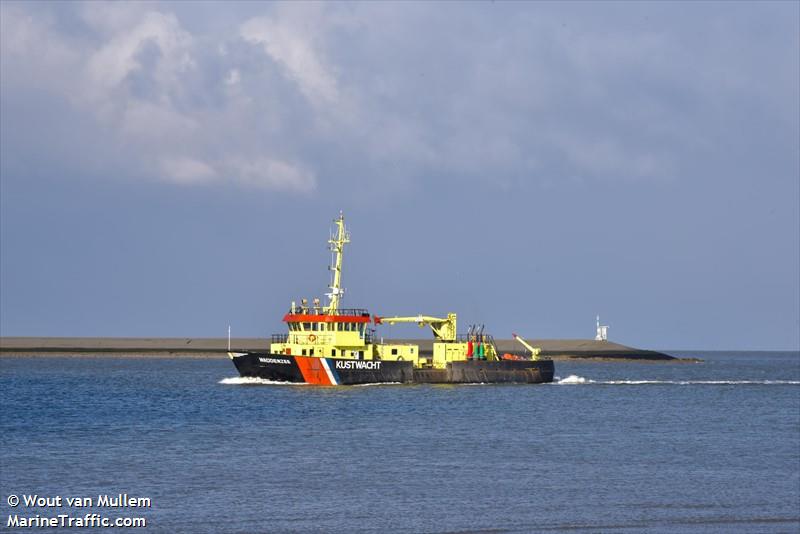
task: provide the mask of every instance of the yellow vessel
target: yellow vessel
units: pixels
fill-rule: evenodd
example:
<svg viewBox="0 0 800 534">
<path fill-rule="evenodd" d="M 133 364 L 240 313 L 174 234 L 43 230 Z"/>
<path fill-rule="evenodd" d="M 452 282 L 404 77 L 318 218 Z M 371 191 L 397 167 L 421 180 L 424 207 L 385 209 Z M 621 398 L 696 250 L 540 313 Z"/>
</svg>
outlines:
<svg viewBox="0 0 800 534">
<path fill-rule="evenodd" d="M 288 334 L 273 335 L 269 352 L 229 352 L 230 356 L 242 376 L 258 377 L 274 381 L 303 382 L 321 385 L 340 385 L 370 383 L 454 383 L 509 382 L 536 383 L 553 381 L 553 361 L 539 358 L 535 349 L 529 358 L 498 354 L 492 337 L 483 333 L 483 327 L 471 327 L 466 334 L 457 334 L 457 315 L 451 312 L 443 318 L 424 315 L 379 317 L 373 316 L 364 308 L 340 308 L 344 292 L 341 282 L 344 246 L 351 241 L 342 214 L 335 220 L 336 230 L 328 242 L 333 255 L 327 305 L 322 305 L 319 299 L 292 302 L 289 310 L 283 318 L 288 327 Z M 433 350 L 422 354 L 418 345 L 403 343 L 376 343 L 375 326 L 383 324 L 392 325 L 399 323 L 413 323 L 430 328 L 434 336 Z"/>
</svg>

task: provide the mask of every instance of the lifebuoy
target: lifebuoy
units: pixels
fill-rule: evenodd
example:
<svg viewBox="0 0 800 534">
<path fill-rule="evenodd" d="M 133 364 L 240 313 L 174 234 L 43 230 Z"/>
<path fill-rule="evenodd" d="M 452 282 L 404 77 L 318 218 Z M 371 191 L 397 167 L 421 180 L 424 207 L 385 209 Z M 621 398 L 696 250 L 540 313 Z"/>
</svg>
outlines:
<svg viewBox="0 0 800 534">
<path fill-rule="evenodd" d="M 314 343 L 312 342 L 316 341 L 316 336 L 314 334 L 310 334 L 308 337 L 309 342 L 310 342 Z"/>
</svg>

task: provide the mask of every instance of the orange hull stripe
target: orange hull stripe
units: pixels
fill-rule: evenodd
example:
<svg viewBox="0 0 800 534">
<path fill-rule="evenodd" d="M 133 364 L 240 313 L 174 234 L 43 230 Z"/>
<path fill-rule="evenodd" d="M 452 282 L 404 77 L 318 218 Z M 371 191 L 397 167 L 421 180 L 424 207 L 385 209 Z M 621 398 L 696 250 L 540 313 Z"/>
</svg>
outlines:
<svg viewBox="0 0 800 534">
<path fill-rule="evenodd" d="M 310 384 L 321 385 L 332 385 L 329 377 L 322 365 L 319 358 L 309 357 L 295 356 L 296 361 L 305 381 Z"/>
</svg>

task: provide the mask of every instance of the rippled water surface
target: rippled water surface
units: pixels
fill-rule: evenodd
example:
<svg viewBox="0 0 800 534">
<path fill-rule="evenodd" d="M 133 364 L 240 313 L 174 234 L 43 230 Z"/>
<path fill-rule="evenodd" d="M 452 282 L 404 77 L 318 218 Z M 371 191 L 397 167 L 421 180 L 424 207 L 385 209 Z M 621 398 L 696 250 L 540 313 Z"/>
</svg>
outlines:
<svg viewBox="0 0 800 534">
<path fill-rule="evenodd" d="M 152 498 L 152 507 L 135 514 L 148 518 L 147 532 L 523 532 L 561 530 L 596 532 L 800 532 L 800 356 L 796 353 L 696 353 L 705 363 L 664 364 L 555 362 L 558 383 L 547 385 L 406 386 L 402 385 L 330 388 L 277 385 L 238 379 L 231 362 L 219 360 L 0 358 L 0 474 L 2 531 L 10 513 L 53 515 L 46 510 L 9 508 L 8 494 L 70 495 L 127 494 Z"/>
</svg>

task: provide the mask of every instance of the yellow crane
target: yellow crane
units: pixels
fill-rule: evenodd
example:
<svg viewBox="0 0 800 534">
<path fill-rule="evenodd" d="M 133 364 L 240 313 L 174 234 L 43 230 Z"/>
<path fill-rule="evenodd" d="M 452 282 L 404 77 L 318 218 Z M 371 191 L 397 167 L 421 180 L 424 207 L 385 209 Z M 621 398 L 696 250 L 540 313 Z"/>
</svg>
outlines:
<svg viewBox="0 0 800 534">
<path fill-rule="evenodd" d="M 374 324 L 386 323 L 390 325 L 397 323 L 417 323 L 421 328 L 426 325 L 430 327 L 436 340 L 443 341 L 456 341 L 457 337 L 457 317 L 456 313 L 448 313 L 447 318 L 441 318 L 421 315 L 415 316 L 382 317 L 374 316 Z"/>
<path fill-rule="evenodd" d="M 515 333 L 511 333 L 514 338 L 531 352 L 531 360 L 538 360 L 538 357 L 542 349 L 533 347 L 526 341 L 520 336 Z"/>
</svg>

